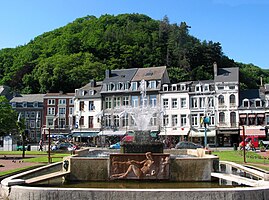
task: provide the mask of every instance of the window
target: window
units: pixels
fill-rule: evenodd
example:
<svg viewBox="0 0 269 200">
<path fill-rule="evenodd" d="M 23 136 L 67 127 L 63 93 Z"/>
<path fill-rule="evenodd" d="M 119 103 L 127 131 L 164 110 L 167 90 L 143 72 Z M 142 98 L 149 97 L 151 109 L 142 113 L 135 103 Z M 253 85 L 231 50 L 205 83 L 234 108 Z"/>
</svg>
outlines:
<svg viewBox="0 0 269 200">
<path fill-rule="evenodd" d="M 167 126 L 169 124 L 169 120 L 168 115 L 164 115 L 163 118 L 163 126 Z"/>
<path fill-rule="evenodd" d="M 129 97 L 128 96 L 124 96 L 123 99 L 123 106 L 128 106 L 129 104 Z"/>
<path fill-rule="evenodd" d="M 132 103 L 132 107 L 138 107 L 139 106 L 138 103 L 138 96 L 132 96 L 131 99 Z"/>
<path fill-rule="evenodd" d="M 168 99 L 163 99 L 163 108 L 168 108 L 169 106 L 168 107 L 169 104 Z"/>
<path fill-rule="evenodd" d="M 224 86 L 218 86 L 218 88 L 217 86 L 218 90 L 224 90 Z"/>
<path fill-rule="evenodd" d="M 59 111 L 60 116 L 61 115 L 65 115 L 66 113 L 66 108 L 61 108 L 60 106 Z"/>
<path fill-rule="evenodd" d="M 235 88 L 234 84 L 233 86 L 229 86 L 230 91 L 231 90 L 234 90 Z"/>
<path fill-rule="evenodd" d="M 106 97 L 105 100 L 105 108 L 107 109 L 111 109 L 112 107 L 112 98 L 110 97 Z"/>
<path fill-rule="evenodd" d="M 219 122 L 220 124 L 224 124 L 225 122 L 225 113 L 224 112 L 220 112 L 219 115 Z"/>
<path fill-rule="evenodd" d="M 34 108 L 37 108 L 38 106 L 38 102 L 34 102 L 33 105 Z"/>
<path fill-rule="evenodd" d="M 25 113 L 25 117 L 26 119 L 29 118 L 30 114 L 27 110 Z"/>
<path fill-rule="evenodd" d="M 114 115 L 114 127 L 119 127 L 119 120 L 120 122 L 119 118 L 120 119 L 119 116 L 120 115 Z"/>
<path fill-rule="evenodd" d="M 123 83 L 116 83 L 115 86 L 115 90 L 117 91 L 121 90 L 122 84 Z"/>
<path fill-rule="evenodd" d="M 266 115 L 266 125 L 269 125 L 269 115 Z"/>
<path fill-rule="evenodd" d="M 194 126 L 198 126 L 198 118 L 197 114 L 193 114 L 192 116 L 191 114 L 191 124 Z"/>
<path fill-rule="evenodd" d="M 180 100 L 180 104 L 181 108 L 187 108 L 186 98 L 181 98 Z"/>
<path fill-rule="evenodd" d="M 30 118 L 33 119 L 37 116 L 36 115 L 34 111 L 31 111 L 30 114 Z"/>
<path fill-rule="evenodd" d="M 66 124 L 66 122 L 65 118 L 59 118 L 59 128 L 65 128 Z M 83 120 L 84 120 L 84 119 L 83 118 Z"/>
<path fill-rule="evenodd" d="M 129 88 L 129 82 L 125 83 L 124 82 L 123 88 L 124 90 L 128 90 Z"/>
<path fill-rule="evenodd" d="M 93 120 L 93 116 L 89 116 L 88 119 L 89 123 L 88 124 L 88 128 L 93 128 L 94 127 Z"/>
<path fill-rule="evenodd" d="M 71 105 L 75 104 L 74 103 L 73 99 L 69 99 L 69 104 Z"/>
<path fill-rule="evenodd" d="M 94 101 L 89 101 L 89 111 L 91 111 L 95 110 Z"/>
<path fill-rule="evenodd" d="M 79 121 L 79 125 L 82 126 L 84 126 L 84 116 L 81 116 Z"/>
<path fill-rule="evenodd" d="M 30 120 L 30 128 L 35 128 L 35 121 L 34 120 Z"/>
<path fill-rule="evenodd" d="M 74 108 L 73 107 L 69 107 L 69 115 L 71 115 L 72 116 L 74 112 Z"/>
<path fill-rule="evenodd" d="M 225 101 L 224 103 L 224 96 L 223 95 L 219 95 L 218 99 L 219 105 L 224 105 Z"/>
<path fill-rule="evenodd" d="M 181 84 L 180 86 L 180 90 L 183 91 L 187 90 L 186 89 L 186 85 L 185 84 Z"/>
<path fill-rule="evenodd" d="M 26 108 L 27 106 L 27 102 L 23 102 L 23 108 Z"/>
<path fill-rule="evenodd" d="M 163 85 L 163 91 L 168 91 L 168 85 Z"/>
<path fill-rule="evenodd" d="M 177 86 L 178 85 L 174 84 L 172 86 L 172 91 L 177 91 Z"/>
<path fill-rule="evenodd" d="M 231 112 L 230 115 L 230 119 L 231 127 L 236 127 L 236 113 L 235 112 Z"/>
<path fill-rule="evenodd" d="M 151 107 L 156 107 L 157 105 L 157 96 L 155 95 L 149 95 L 149 103 Z"/>
<path fill-rule="evenodd" d="M 121 105 L 121 98 L 119 97 L 114 97 L 114 102 L 113 100 L 114 108 L 122 106 Z"/>
<path fill-rule="evenodd" d="M 157 114 L 156 113 L 154 114 L 153 115 L 150 122 L 151 126 L 156 126 L 157 124 Z"/>
<path fill-rule="evenodd" d="M 172 100 L 172 108 L 177 108 L 178 107 L 177 103 L 178 104 L 177 100 L 178 99 L 174 98 Z"/>
<path fill-rule="evenodd" d="M 207 98 L 203 97 L 200 97 L 199 100 L 199 104 L 200 108 L 205 108 L 205 99 Z"/>
<path fill-rule="evenodd" d="M 84 104 L 85 106 L 84 101 L 80 101 L 79 104 L 79 111 L 84 111 Z"/>
<path fill-rule="evenodd" d="M 191 98 L 191 107 L 194 108 L 198 108 L 198 102 L 197 98 L 193 98 L 195 97 Z"/>
<path fill-rule="evenodd" d="M 185 115 L 181 115 L 181 124 L 182 128 L 184 126 L 186 126 L 187 122 L 187 116 Z"/>
<path fill-rule="evenodd" d="M 131 85 L 131 89 L 132 91 L 136 91 L 138 86 L 137 82 L 132 82 Z"/>
<path fill-rule="evenodd" d="M 48 127 L 53 127 L 54 123 L 53 122 L 53 118 L 49 118 L 48 117 L 47 122 Z"/>
<path fill-rule="evenodd" d="M 53 107 L 48 107 L 47 114 L 50 115 L 55 115 L 55 108 Z"/>
<path fill-rule="evenodd" d="M 156 81 L 149 81 L 149 88 L 154 89 L 157 87 Z"/>
<path fill-rule="evenodd" d="M 66 103 L 66 99 L 59 99 L 59 105 L 65 105 Z"/>
<path fill-rule="evenodd" d="M 209 108 L 213 108 L 214 106 L 214 98 L 212 97 L 208 97 L 208 106 Z"/>
<path fill-rule="evenodd" d="M 176 115 L 172 115 L 172 126 L 177 126 L 177 125 L 178 119 L 177 121 L 178 117 L 177 119 L 178 116 Z"/>
<path fill-rule="evenodd" d="M 195 91 L 197 92 L 201 92 L 201 85 L 199 84 L 195 86 Z"/>
<path fill-rule="evenodd" d="M 249 107 L 249 100 L 245 99 L 243 101 L 243 107 Z"/>
<path fill-rule="evenodd" d="M 105 126 L 110 127 L 111 125 L 111 115 L 106 115 L 105 118 Z"/>
<path fill-rule="evenodd" d="M 206 84 L 204 86 L 204 91 L 207 92 L 209 91 L 209 86 L 210 85 Z"/>
<path fill-rule="evenodd" d="M 48 105 L 55 105 L 55 99 L 48 99 Z"/>
<path fill-rule="evenodd" d="M 235 105 L 235 95 L 233 94 L 231 94 L 229 100 L 230 98 L 230 105 Z"/>
<path fill-rule="evenodd" d="M 16 102 L 12 102 L 12 108 L 16 108 Z"/>
<path fill-rule="evenodd" d="M 261 107 L 262 106 L 261 101 L 262 100 L 255 100 L 255 107 Z"/>
<path fill-rule="evenodd" d="M 123 128 L 124 127 L 128 126 L 128 114 L 125 114 L 123 117 L 123 122 L 122 120 L 123 124 Z"/>
</svg>

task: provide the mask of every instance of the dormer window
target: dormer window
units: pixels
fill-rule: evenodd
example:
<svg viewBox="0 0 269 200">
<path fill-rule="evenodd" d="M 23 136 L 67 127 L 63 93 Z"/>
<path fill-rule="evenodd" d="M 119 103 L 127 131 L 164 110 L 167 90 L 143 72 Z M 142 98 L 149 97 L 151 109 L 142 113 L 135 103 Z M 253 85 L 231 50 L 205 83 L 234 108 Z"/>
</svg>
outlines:
<svg viewBox="0 0 269 200">
<path fill-rule="evenodd" d="M 137 82 L 132 82 L 131 85 L 131 89 L 132 91 L 136 91 L 138 86 Z"/>
<path fill-rule="evenodd" d="M 114 84 L 113 83 L 109 83 L 108 85 L 107 83 L 107 91 L 112 91 L 113 89 Z"/>
<path fill-rule="evenodd" d="M 168 85 L 164 84 L 166 85 L 163 85 L 163 91 L 168 91 Z"/>
<path fill-rule="evenodd" d="M 261 101 L 262 100 L 258 99 L 256 100 L 255 101 L 255 107 L 261 107 L 262 106 Z"/>
<path fill-rule="evenodd" d="M 116 83 L 115 86 L 115 90 L 117 91 L 121 90 L 121 85 L 123 84 L 119 83 Z"/>
<path fill-rule="evenodd" d="M 172 86 L 172 91 L 177 91 L 177 86 L 178 85 L 174 84 Z"/>
<path fill-rule="evenodd" d="M 207 92 L 209 91 L 209 86 L 210 85 L 206 84 L 204 86 L 204 91 Z"/>
<path fill-rule="evenodd" d="M 94 90 L 89 90 L 89 95 L 94 95 Z"/>
<path fill-rule="evenodd" d="M 23 106 L 22 104 L 23 108 L 27 108 L 27 102 L 23 102 Z"/>
<path fill-rule="evenodd" d="M 153 74 L 154 73 L 150 71 L 146 73 L 145 76 L 152 76 Z"/>
<path fill-rule="evenodd" d="M 195 90 L 196 92 L 200 92 L 201 91 L 200 88 L 201 90 L 201 85 L 199 84 L 195 86 Z"/>
<path fill-rule="evenodd" d="M 218 90 L 224 90 L 224 86 L 218 86 Z"/>
<path fill-rule="evenodd" d="M 180 90 L 183 91 L 187 90 L 186 89 L 186 85 L 185 84 L 181 84 L 180 86 Z"/>
<path fill-rule="evenodd" d="M 38 106 L 38 102 L 34 102 L 33 105 L 34 108 L 37 108 Z"/>
<path fill-rule="evenodd" d="M 156 84 L 157 86 L 156 81 L 149 81 L 149 88 L 154 89 L 157 87 Z"/>
<path fill-rule="evenodd" d="M 123 84 L 123 88 L 124 90 L 128 90 L 129 88 L 129 82 L 127 82 Z"/>
<path fill-rule="evenodd" d="M 16 108 L 16 102 L 12 102 L 12 108 Z"/>
<path fill-rule="evenodd" d="M 245 99 L 244 101 L 243 99 L 243 107 L 247 107 L 245 108 L 249 107 L 249 100 Z"/>
</svg>

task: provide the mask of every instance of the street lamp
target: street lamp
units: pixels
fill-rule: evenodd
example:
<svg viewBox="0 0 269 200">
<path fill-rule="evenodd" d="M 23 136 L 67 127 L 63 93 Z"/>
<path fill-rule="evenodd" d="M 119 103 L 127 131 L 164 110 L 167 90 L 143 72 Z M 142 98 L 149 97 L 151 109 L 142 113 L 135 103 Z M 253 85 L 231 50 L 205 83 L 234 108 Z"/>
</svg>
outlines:
<svg viewBox="0 0 269 200">
<path fill-rule="evenodd" d="M 205 132 L 204 145 L 206 149 L 207 147 L 207 126 L 210 122 L 210 120 L 209 116 L 204 116 L 203 120 L 204 126 L 204 134 Z"/>
</svg>

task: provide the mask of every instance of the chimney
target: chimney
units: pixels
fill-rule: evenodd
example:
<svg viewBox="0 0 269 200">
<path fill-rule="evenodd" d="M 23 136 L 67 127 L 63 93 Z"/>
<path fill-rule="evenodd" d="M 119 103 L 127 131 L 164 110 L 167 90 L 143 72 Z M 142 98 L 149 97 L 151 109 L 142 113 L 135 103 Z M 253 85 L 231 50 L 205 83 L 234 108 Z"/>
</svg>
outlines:
<svg viewBox="0 0 269 200">
<path fill-rule="evenodd" d="M 106 69 L 106 75 L 105 73 L 106 76 L 104 77 L 109 78 L 111 75 L 111 70 L 110 69 Z"/>
<path fill-rule="evenodd" d="M 214 77 L 218 76 L 217 75 L 217 69 L 218 71 L 217 63 L 215 62 L 213 63 L 214 73 Z"/>
<path fill-rule="evenodd" d="M 96 87 L 96 82 L 93 78 L 93 80 L 90 80 L 90 86 L 92 87 Z"/>
</svg>

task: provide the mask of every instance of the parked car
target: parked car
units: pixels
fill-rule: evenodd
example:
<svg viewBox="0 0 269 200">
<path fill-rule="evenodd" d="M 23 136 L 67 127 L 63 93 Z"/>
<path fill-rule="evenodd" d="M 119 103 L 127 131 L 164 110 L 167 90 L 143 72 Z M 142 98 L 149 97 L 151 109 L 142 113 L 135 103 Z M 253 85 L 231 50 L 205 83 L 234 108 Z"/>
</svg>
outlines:
<svg viewBox="0 0 269 200">
<path fill-rule="evenodd" d="M 78 146 L 68 142 L 64 142 L 66 143 L 60 143 L 52 146 L 51 149 L 52 150 L 69 150 L 67 151 L 77 150 L 79 147 Z"/>
<path fill-rule="evenodd" d="M 203 147 L 202 145 L 187 141 L 182 141 L 178 143 L 177 143 L 175 147 L 177 149 L 192 149 L 203 148 Z"/>
<path fill-rule="evenodd" d="M 120 142 L 117 142 L 117 143 L 110 145 L 110 147 L 108 148 L 113 149 L 120 149 Z"/>
</svg>

